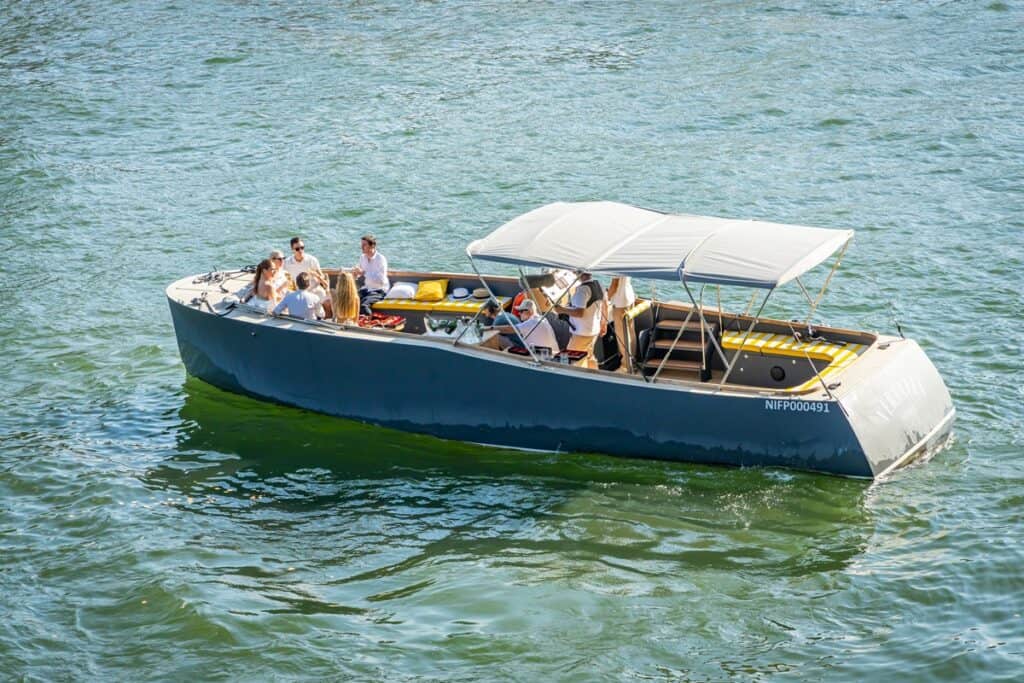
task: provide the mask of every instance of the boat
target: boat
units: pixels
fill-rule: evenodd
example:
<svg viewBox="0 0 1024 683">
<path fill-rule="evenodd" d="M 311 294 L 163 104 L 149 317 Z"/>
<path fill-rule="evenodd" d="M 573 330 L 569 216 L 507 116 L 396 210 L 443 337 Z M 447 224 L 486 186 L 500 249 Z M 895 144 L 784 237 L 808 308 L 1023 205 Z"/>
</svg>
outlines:
<svg viewBox="0 0 1024 683">
<path fill-rule="evenodd" d="M 241 302 L 239 293 L 253 278 L 245 269 L 189 275 L 165 289 L 180 353 L 188 374 L 228 391 L 353 420 L 450 439 L 509 448 L 557 452 L 585 452 L 716 465 L 785 468 L 874 480 L 933 454 L 950 438 L 956 410 L 940 374 L 917 343 L 904 337 L 816 324 L 812 319 L 854 235 L 853 231 L 668 213 L 607 201 L 549 203 L 515 218 L 465 248 L 472 273 L 391 272 L 392 282 L 444 282 L 442 299 L 388 298 L 373 304 L 374 319 L 358 325 L 271 315 Z M 640 297 L 624 317 L 639 339 L 627 360 L 597 344 L 598 367 L 589 367 L 564 350 L 533 347 L 520 334 L 508 350 L 495 349 L 494 334 L 478 324 L 484 301 L 493 300 L 508 311 L 515 297 L 528 296 L 548 307 L 580 283 L 567 281 L 582 272 L 654 283 L 670 281 L 686 300 Z M 794 321 L 763 316 L 770 295 L 785 285 L 798 289 L 809 311 Z M 752 292 L 747 310 L 728 312 L 708 301 L 724 287 Z M 817 294 L 807 291 L 802 275 L 835 257 Z M 482 261 L 516 267 L 518 275 L 482 274 Z M 333 280 L 341 270 L 325 269 Z"/>
</svg>

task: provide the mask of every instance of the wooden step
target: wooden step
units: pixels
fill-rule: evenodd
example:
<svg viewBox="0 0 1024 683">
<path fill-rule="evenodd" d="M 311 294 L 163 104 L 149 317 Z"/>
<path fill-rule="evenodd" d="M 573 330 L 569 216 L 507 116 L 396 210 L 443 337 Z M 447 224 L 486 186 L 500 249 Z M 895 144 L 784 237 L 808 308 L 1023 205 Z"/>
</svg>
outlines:
<svg viewBox="0 0 1024 683">
<path fill-rule="evenodd" d="M 669 359 L 664 362 L 663 370 L 695 372 L 700 372 L 702 368 L 701 362 L 697 361 L 685 361 Z M 649 359 L 644 364 L 644 369 L 657 370 L 662 361 L 660 359 Z"/>
<path fill-rule="evenodd" d="M 668 330 L 673 330 L 677 331 L 683 327 L 684 321 L 682 320 L 661 320 L 656 323 L 656 327 L 659 329 Z M 686 332 L 700 332 L 701 324 L 699 320 L 692 320 L 686 324 Z M 717 325 L 709 323 L 712 330 L 716 329 Z"/>
<path fill-rule="evenodd" d="M 653 341 L 653 348 L 667 350 L 672 348 L 676 351 L 701 351 L 703 346 L 699 341 L 680 339 L 675 344 L 673 348 L 673 338 L 664 338 Z"/>
</svg>

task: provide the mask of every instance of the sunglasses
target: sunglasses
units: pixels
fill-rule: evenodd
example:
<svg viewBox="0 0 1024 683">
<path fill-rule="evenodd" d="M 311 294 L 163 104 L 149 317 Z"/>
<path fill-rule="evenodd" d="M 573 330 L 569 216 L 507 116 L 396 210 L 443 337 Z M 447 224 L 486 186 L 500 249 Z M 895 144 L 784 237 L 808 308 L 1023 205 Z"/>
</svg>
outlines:
<svg viewBox="0 0 1024 683">
<path fill-rule="evenodd" d="M 303 246 L 305 245 L 298 245 L 292 248 L 295 251 L 303 251 L 305 247 Z"/>
<path fill-rule="evenodd" d="M 282 261 L 285 259 L 282 257 L 274 257 L 270 260 L 277 261 Z"/>
</svg>

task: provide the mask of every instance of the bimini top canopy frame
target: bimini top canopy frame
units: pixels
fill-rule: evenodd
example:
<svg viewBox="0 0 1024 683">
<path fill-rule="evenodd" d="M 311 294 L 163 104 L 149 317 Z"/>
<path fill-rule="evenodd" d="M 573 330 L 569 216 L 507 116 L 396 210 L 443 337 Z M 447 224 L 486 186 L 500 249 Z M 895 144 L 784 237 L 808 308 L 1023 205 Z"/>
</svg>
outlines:
<svg viewBox="0 0 1024 683">
<path fill-rule="evenodd" d="M 853 237 L 853 230 L 835 230 L 755 221 L 660 213 L 610 201 L 569 203 L 561 202 L 545 205 L 510 221 L 486 237 L 471 243 L 465 250 L 470 258 L 521 265 L 563 268 L 613 275 L 774 289 L 821 263 Z"/>
</svg>

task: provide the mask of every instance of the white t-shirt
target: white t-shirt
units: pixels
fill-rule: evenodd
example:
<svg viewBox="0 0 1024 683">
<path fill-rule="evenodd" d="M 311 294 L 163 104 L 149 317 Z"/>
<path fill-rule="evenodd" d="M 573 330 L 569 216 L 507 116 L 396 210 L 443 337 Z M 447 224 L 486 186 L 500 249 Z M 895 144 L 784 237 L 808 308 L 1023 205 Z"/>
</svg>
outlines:
<svg viewBox="0 0 1024 683">
<path fill-rule="evenodd" d="M 386 258 L 377 250 L 373 257 L 369 258 L 364 254 L 361 255 L 359 261 L 359 268 L 364 272 L 364 288 L 371 290 L 382 290 L 386 291 L 391 288 L 388 276 L 388 263 Z"/>
<path fill-rule="evenodd" d="M 312 270 L 320 271 L 320 265 L 318 259 L 314 256 L 310 254 L 305 254 L 301 262 L 297 261 L 294 254 L 285 259 L 284 264 L 284 269 L 292 276 L 293 280 L 297 278 L 300 273 Z"/>
<path fill-rule="evenodd" d="M 273 312 L 276 316 L 286 311 L 288 315 L 308 320 L 316 318 L 317 310 L 320 306 L 320 298 L 309 290 L 298 290 L 287 294 L 281 302 L 274 308 Z"/>
<path fill-rule="evenodd" d="M 556 336 L 552 327 L 546 318 L 539 316 L 535 316 L 515 324 L 515 327 L 526 342 L 531 346 L 536 346 L 547 347 L 551 349 L 552 355 L 558 353 L 560 349 Z"/>
<path fill-rule="evenodd" d="M 581 284 L 575 291 L 570 300 L 570 307 L 586 309 L 581 317 L 570 317 L 569 321 L 575 335 L 582 336 L 595 336 L 600 334 L 601 324 L 601 305 L 599 301 L 587 308 L 590 303 L 591 287 Z"/>
<path fill-rule="evenodd" d="M 636 296 L 629 277 L 619 278 L 619 285 L 615 293 L 609 300 L 610 305 L 616 308 L 630 308 L 636 303 Z"/>
</svg>

